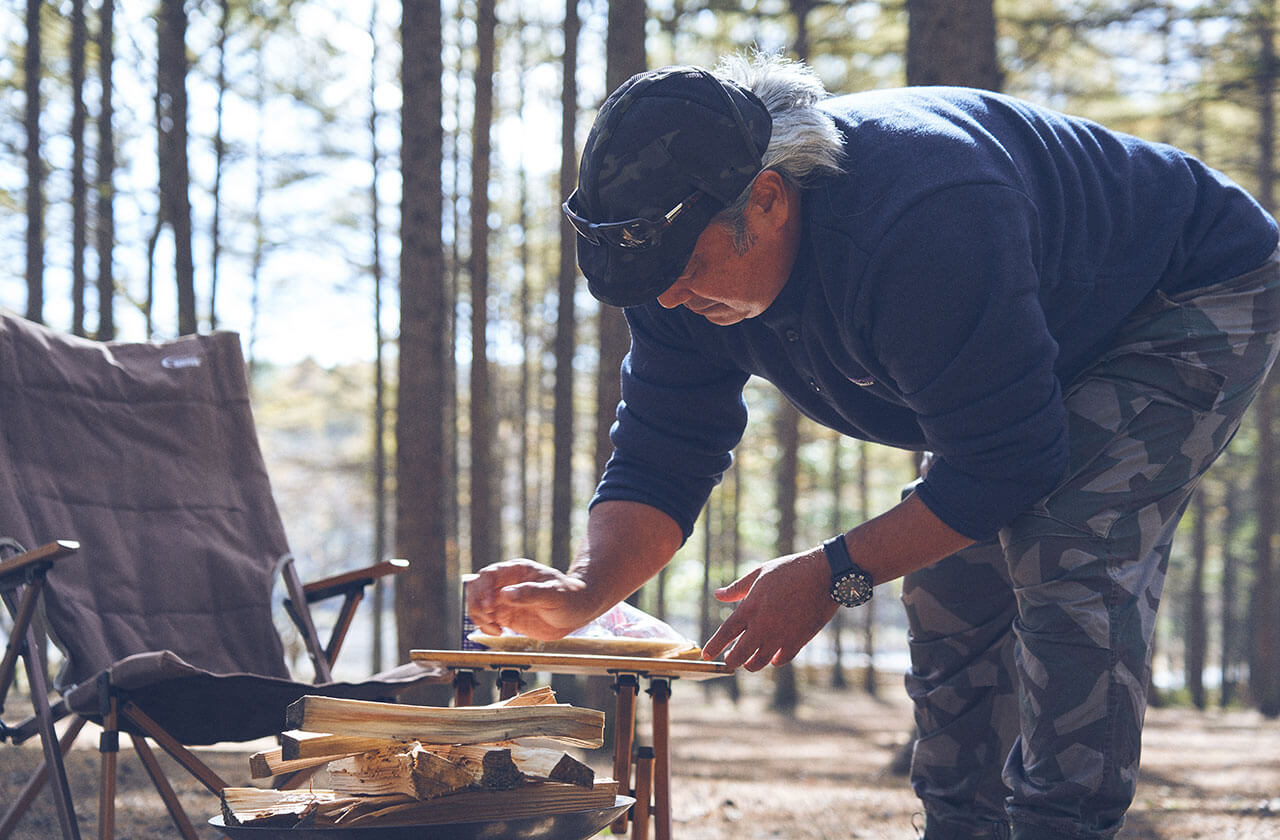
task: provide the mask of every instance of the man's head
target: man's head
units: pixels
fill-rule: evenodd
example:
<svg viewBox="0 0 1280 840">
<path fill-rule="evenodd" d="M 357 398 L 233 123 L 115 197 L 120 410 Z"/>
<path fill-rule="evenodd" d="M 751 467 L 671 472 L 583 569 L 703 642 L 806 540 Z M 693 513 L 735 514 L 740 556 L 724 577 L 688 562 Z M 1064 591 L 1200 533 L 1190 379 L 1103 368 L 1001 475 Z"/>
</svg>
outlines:
<svg viewBox="0 0 1280 840">
<path fill-rule="evenodd" d="M 773 125 L 768 111 L 753 92 L 694 67 L 674 67 L 637 74 L 611 94 L 598 114 L 583 151 L 577 189 L 564 206 L 578 233 L 578 260 L 593 295 L 605 303 L 624 307 L 650 302 L 673 285 L 684 269 L 697 241 L 715 215 L 738 198 L 760 172 Z"/>
</svg>

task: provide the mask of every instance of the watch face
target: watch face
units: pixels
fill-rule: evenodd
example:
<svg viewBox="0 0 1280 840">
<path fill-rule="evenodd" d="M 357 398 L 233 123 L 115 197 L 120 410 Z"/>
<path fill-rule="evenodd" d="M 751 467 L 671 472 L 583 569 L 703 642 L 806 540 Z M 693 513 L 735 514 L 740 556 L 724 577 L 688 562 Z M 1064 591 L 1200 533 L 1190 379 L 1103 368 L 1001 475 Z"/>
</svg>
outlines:
<svg viewBox="0 0 1280 840">
<path fill-rule="evenodd" d="M 830 592 L 832 599 L 844 606 L 857 606 L 865 603 L 872 597 L 873 585 L 869 576 L 863 571 L 856 569 L 852 569 L 841 574 L 833 579 Z"/>
</svg>

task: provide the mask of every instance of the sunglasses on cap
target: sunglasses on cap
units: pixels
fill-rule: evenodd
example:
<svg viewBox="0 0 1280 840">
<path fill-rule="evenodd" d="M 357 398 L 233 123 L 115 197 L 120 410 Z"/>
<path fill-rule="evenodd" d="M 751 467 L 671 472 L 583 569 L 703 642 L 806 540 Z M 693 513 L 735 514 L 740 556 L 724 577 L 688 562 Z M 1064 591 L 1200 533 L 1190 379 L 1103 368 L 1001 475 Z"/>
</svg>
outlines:
<svg viewBox="0 0 1280 840">
<path fill-rule="evenodd" d="M 610 245 L 623 249 L 637 251 L 649 249 L 658 246 L 664 233 L 686 209 L 696 203 L 702 195 L 701 191 L 694 191 L 657 219 L 635 218 L 623 221 L 594 223 L 578 214 L 571 206 L 577 195 L 576 189 L 562 205 L 562 210 L 577 233 L 593 245 Z"/>
</svg>

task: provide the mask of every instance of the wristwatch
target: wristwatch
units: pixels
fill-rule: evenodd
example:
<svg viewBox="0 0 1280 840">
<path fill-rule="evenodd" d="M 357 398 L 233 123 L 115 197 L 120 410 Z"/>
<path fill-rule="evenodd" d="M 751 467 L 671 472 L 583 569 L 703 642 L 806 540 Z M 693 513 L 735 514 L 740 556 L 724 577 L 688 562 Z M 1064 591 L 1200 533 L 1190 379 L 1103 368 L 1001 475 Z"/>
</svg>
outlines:
<svg viewBox="0 0 1280 840">
<path fill-rule="evenodd" d="M 862 605 L 872 598 L 874 585 L 870 574 L 855 564 L 850 556 L 842 534 L 824 542 L 822 547 L 832 572 L 831 583 L 829 592 L 832 599 L 842 606 L 851 607 Z"/>
</svg>

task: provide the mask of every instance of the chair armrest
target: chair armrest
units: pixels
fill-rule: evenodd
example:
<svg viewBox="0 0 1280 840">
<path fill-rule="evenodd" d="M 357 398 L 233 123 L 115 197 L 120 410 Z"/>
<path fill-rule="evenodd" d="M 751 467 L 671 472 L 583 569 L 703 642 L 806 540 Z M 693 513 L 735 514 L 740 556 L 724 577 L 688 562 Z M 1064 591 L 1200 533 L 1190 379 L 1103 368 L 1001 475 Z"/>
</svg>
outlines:
<svg viewBox="0 0 1280 840">
<path fill-rule="evenodd" d="M 316 682 L 328 682 L 331 678 L 331 667 L 336 660 L 366 587 L 382 576 L 403 572 L 409 565 L 407 560 L 393 559 L 360 569 L 325 578 L 305 585 L 301 583 L 291 560 L 282 568 L 289 597 L 284 600 L 285 609 L 300 631 L 316 669 Z M 310 611 L 310 604 L 336 596 L 343 596 L 343 602 L 331 633 L 328 644 L 322 649 Z"/>
<path fill-rule="evenodd" d="M 313 603 L 361 589 L 373 583 L 375 579 L 392 574 L 399 574 L 408 568 L 409 562 L 403 559 L 392 559 L 371 566 L 335 575 L 305 584 L 303 590 L 308 603 Z"/>
<path fill-rule="evenodd" d="M 70 540 L 58 540 L 15 556 L 0 562 L 0 588 L 8 588 L 16 584 L 26 582 L 31 574 L 39 574 L 50 568 L 57 559 L 75 553 L 80 547 L 78 542 Z"/>
</svg>

